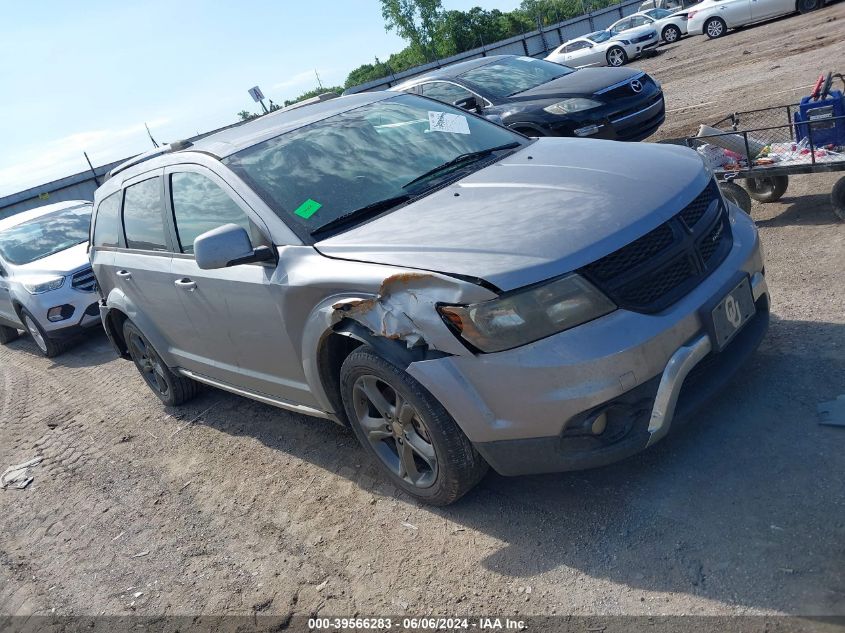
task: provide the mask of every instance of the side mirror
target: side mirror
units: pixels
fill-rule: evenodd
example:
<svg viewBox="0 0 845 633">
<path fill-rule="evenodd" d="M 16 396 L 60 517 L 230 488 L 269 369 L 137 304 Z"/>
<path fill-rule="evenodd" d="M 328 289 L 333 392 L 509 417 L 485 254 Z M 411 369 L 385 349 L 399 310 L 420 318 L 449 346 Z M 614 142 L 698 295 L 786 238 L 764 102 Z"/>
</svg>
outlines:
<svg viewBox="0 0 845 633">
<path fill-rule="evenodd" d="M 483 105 L 479 99 L 476 96 L 472 95 L 470 96 L 459 100 L 454 103 L 455 106 L 473 112 L 479 113 L 483 110 Z"/>
<path fill-rule="evenodd" d="M 206 232 L 197 237 L 194 242 L 194 254 L 197 265 L 201 269 L 218 269 L 248 263 L 264 261 L 273 259 L 273 253 L 271 249 L 265 246 L 253 248 L 246 230 L 236 224 L 227 224 Z"/>
</svg>

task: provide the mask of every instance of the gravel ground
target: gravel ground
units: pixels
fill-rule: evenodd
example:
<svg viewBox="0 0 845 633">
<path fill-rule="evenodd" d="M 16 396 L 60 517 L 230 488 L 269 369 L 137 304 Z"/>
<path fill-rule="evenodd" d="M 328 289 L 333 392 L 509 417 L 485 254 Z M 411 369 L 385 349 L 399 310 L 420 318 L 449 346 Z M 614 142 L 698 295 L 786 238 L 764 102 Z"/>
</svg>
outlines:
<svg viewBox="0 0 845 633">
<path fill-rule="evenodd" d="M 348 432 L 328 422 L 306 418 L 210 389 L 181 410 L 163 410 L 128 362 L 116 359 L 100 333 L 53 362 L 39 357 L 28 337 L 0 349 L 0 465 L 43 455 L 29 489 L 0 492 L 0 614 L 242 614 L 307 615 L 492 613 L 510 614 L 845 614 L 845 449 L 845 430 L 817 425 L 816 405 L 845 392 L 845 225 L 836 221 L 827 198 L 833 177 L 797 177 L 780 203 L 753 207 L 767 255 L 767 270 L 774 303 L 771 331 L 745 372 L 692 423 L 647 452 L 613 466 L 586 472 L 510 479 L 491 474 L 466 499 L 444 510 L 420 506 L 384 482 Z M 792 17 L 730 34 L 718 42 L 692 37 L 639 64 L 662 81 L 669 106 L 667 121 L 658 138 L 679 135 L 728 111 L 795 101 L 818 76 L 844 58 L 845 3 L 809 15 Z"/>
</svg>

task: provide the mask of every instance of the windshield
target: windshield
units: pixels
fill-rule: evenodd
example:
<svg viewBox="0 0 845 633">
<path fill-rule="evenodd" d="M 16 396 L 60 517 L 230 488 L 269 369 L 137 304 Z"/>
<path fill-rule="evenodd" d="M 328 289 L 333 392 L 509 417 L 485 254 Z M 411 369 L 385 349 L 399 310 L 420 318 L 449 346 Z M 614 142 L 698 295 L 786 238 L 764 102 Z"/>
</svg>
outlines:
<svg viewBox="0 0 845 633">
<path fill-rule="evenodd" d="M 608 31 L 602 31 L 594 33 L 585 36 L 589 39 L 596 43 L 600 43 L 605 41 L 611 38 L 612 34 Z"/>
<path fill-rule="evenodd" d="M 645 13 L 656 19 L 660 19 L 674 15 L 671 11 L 664 9 L 654 9 Z"/>
<path fill-rule="evenodd" d="M 393 198 L 419 195 L 465 169 L 476 169 L 477 161 L 458 162 L 454 170 L 427 178 L 411 187 L 405 186 L 459 156 L 525 140 L 506 129 L 454 107 L 413 95 L 400 95 L 336 115 L 265 141 L 234 154 L 223 161 L 252 187 L 277 214 L 305 240 L 317 229 L 361 209 Z"/>
<path fill-rule="evenodd" d="M 90 204 L 78 207 L 66 209 L 45 215 L 22 223 L 0 232 L 0 255 L 8 262 L 15 265 L 24 265 L 62 251 L 88 240 L 90 221 L 92 212 Z"/>
<path fill-rule="evenodd" d="M 574 69 L 558 64 L 528 57 L 511 57 L 468 70 L 459 76 L 463 79 L 475 85 L 483 92 L 494 98 L 501 99 L 526 91 L 558 78 L 573 73 Z"/>
</svg>

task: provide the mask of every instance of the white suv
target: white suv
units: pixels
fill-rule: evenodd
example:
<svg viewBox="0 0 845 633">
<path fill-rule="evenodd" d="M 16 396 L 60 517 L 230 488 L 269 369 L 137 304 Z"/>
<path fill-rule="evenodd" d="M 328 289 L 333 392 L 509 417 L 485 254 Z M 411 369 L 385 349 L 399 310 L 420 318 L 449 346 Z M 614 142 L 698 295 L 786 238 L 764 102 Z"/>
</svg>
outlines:
<svg viewBox="0 0 845 633">
<path fill-rule="evenodd" d="M 42 353 L 49 358 L 60 354 L 75 334 L 100 324 L 96 278 L 87 257 L 87 251 L 92 203 L 87 201 L 68 201 L 45 206 L 0 220 L 0 345 L 16 340 L 21 329 L 28 331 Z"/>
</svg>

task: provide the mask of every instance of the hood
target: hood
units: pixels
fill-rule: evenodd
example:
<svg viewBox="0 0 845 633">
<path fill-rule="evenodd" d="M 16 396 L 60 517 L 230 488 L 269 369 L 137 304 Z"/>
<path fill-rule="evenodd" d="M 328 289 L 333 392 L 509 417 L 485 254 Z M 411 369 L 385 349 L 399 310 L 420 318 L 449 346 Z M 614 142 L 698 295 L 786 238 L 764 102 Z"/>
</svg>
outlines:
<svg viewBox="0 0 845 633">
<path fill-rule="evenodd" d="M 87 242 L 83 242 L 64 250 L 33 262 L 16 267 L 17 270 L 27 274 L 56 273 L 54 274 L 67 275 L 77 271 L 82 268 L 90 267 L 87 251 Z"/>
<path fill-rule="evenodd" d="M 711 177 L 694 151 L 679 146 L 608 141 L 590 139 L 540 138 L 534 143 L 492 165 L 407 206 L 316 244 L 317 250 L 330 257 L 407 267 L 483 279 L 503 290 L 511 290 L 573 271 L 633 241 L 675 215 L 702 191 Z"/>
<path fill-rule="evenodd" d="M 653 33 L 657 36 L 656 27 L 652 24 L 634 27 L 618 33 L 613 36 L 609 41 L 618 40 L 630 40 L 648 34 Z"/>
<path fill-rule="evenodd" d="M 642 71 L 623 68 L 584 68 L 531 89 L 509 97 L 507 102 L 516 101 L 534 101 L 572 96 L 589 96 L 607 87 L 623 82 L 641 74 Z"/>
</svg>

